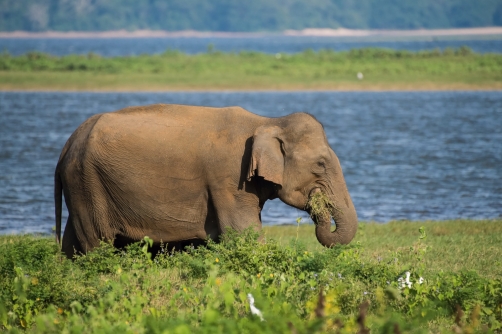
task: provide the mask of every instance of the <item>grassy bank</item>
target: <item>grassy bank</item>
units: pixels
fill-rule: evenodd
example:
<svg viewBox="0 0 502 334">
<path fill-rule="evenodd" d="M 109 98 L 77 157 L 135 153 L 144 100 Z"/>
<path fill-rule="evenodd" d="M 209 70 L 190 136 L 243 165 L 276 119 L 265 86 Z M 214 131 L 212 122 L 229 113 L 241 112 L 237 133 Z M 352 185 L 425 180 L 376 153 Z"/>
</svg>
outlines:
<svg viewBox="0 0 502 334">
<path fill-rule="evenodd" d="M 119 253 L 106 244 L 93 252 L 74 261 L 61 260 L 52 238 L 27 236 L 2 236 L 0 241 L 0 328 L 13 332 L 25 329 L 40 333 L 64 332 L 69 333 L 298 333 L 354 333 L 369 328 L 373 333 L 436 332 L 470 333 L 475 332 L 500 332 L 502 327 L 502 283 L 500 267 L 502 232 L 502 220 L 468 221 L 457 220 L 445 222 L 395 222 L 383 225 L 362 224 L 355 241 L 351 245 L 332 249 L 319 248 L 313 237 L 313 226 L 264 228 L 265 242 L 259 243 L 251 232 L 238 235 L 230 234 L 222 243 L 171 254 L 160 254 L 152 260 L 147 250 L 147 241 Z M 252 314 L 247 295 L 252 295 L 265 321 Z"/>
<path fill-rule="evenodd" d="M 502 89 L 502 54 L 477 54 L 464 47 L 456 50 L 412 52 L 377 49 L 358 49 L 345 52 L 324 51 L 314 52 L 310 50 L 295 54 L 279 54 L 273 55 L 254 52 L 224 53 L 211 51 L 203 54 L 189 55 L 169 50 L 161 54 L 106 58 L 94 54 L 57 57 L 36 52 L 32 52 L 21 56 L 0 55 L 0 90 L 70 90 L 101 91 L 154 91 L 177 90 L 421 90 Z M 356 77 L 359 71 L 364 75 L 362 81 Z"/>
</svg>

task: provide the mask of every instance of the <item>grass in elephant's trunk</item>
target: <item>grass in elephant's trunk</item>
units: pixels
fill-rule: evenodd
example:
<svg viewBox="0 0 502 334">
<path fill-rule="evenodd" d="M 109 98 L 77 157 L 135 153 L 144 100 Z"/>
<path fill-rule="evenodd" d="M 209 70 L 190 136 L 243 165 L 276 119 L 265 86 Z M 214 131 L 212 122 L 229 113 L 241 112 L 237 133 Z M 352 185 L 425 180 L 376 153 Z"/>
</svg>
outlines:
<svg viewBox="0 0 502 334">
<path fill-rule="evenodd" d="M 334 203 L 327 195 L 322 192 L 318 192 L 310 196 L 305 208 L 309 213 L 315 223 L 322 221 L 331 220 L 331 217 L 337 217 L 340 213 L 340 209 L 336 208 Z"/>
</svg>

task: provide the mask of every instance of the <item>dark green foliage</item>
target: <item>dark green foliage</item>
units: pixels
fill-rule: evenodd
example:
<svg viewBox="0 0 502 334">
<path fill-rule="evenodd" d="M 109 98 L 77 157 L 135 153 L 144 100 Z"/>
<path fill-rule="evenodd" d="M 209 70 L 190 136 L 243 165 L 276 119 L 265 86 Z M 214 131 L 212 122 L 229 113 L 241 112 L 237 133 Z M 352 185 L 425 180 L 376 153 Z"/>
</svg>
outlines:
<svg viewBox="0 0 502 334">
<path fill-rule="evenodd" d="M 8 308 L 19 314 L 26 313 L 25 316 L 29 317 L 34 309 L 43 309 L 51 305 L 69 306 L 71 300 L 78 300 L 82 302 L 90 302 L 96 298 L 97 291 L 93 286 L 94 276 L 91 280 L 85 279 L 85 273 L 73 267 L 71 263 L 60 256 L 53 240 L 45 238 L 26 236 L 0 244 L 0 295 L 0 301 Z"/>
<path fill-rule="evenodd" d="M 75 264 L 83 270 L 85 274 L 89 277 L 93 277 L 100 274 L 109 274 L 115 271 L 118 266 L 120 262 L 120 258 L 116 255 L 117 251 L 110 243 L 101 242 L 101 246 L 95 249 L 95 251 L 87 253 L 86 255 L 77 256 L 75 259 Z"/>
<path fill-rule="evenodd" d="M 277 0 L 234 1 L 226 0 L 203 1 L 199 0 L 148 0 L 126 1 L 113 0 L 81 1 L 46 0 L 0 0 L 0 31 L 26 30 L 31 31 L 53 30 L 60 31 L 92 31 L 124 29 L 128 30 L 145 29 L 219 31 L 277 31 L 287 29 L 320 28 L 334 28 L 341 27 L 362 29 L 402 29 L 470 27 L 502 25 L 502 2 L 498 0 L 446 0 L 442 1 L 426 0 L 421 1 L 409 0 L 317 0 L 310 1 L 292 0 L 281 1 Z"/>
</svg>

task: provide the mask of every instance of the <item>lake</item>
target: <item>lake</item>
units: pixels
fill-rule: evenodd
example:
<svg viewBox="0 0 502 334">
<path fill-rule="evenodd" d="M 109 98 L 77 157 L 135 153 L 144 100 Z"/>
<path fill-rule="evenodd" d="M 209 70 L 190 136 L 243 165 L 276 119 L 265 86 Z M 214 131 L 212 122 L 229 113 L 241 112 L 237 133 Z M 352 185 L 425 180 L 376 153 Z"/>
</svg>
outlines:
<svg viewBox="0 0 502 334">
<path fill-rule="evenodd" d="M 13 55 L 17 55 L 36 50 L 42 52 L 57 55 L 97 53 L 105 57 L 161 53 L 169 49 L 191 54 L 207 52 L 209 44 L 213 46 L 215 50 L 226 52 L 253 51 L 268 53 L 297 53 L 309 49 L 317 51 L 321 49 L 331 49 L 337 51 L 343 51 L 352 49 L 373 47 L 403 50 L 415 51 L 451 48 L 458 48 L 465 45 L 480 53 L 502 53 L 502 38 L 498 37 L 473 38 L 468 36 L 453 38 L 429 38 L 392 40 L 375 37 L 370 38 L 344 37 L 269 36 L 240 38 L 235 37 L 223 38 L 212 37 L 203 38 L 199 37 L 167 38 L 116 38 L 112 39 L 86 38 L 71 39 L 33 38 L 12 39 L 0 38 L 0 51 L 7 51 Z"/>
<path fill-rule="evenodd" d="M 323 123 L 330 144 L 340 159 L 348 187 L 361 220 L 383 222 L 404 219 L 413 220 L 467 218 L 502 218 L 502 92 L 297 92 L 173 93 L 72 93 L 0 92 L 0 234 L 33 232 L 50 233 L 54 225 L 53 172 L 63 145 L 78 125 L 92 114 L 115 110 L 128 106 L 158 103 L 172 103 L 215 106 L 238 105 L 260 115 L 276 117 L 299 111 L 306 111 L 314 115 Z M 262 215 L 265 225 L 294 224 L 299 216 L 309 221 L 304 212 L 289 207 L 277 200 L 267 202 Z"/>
</svg>

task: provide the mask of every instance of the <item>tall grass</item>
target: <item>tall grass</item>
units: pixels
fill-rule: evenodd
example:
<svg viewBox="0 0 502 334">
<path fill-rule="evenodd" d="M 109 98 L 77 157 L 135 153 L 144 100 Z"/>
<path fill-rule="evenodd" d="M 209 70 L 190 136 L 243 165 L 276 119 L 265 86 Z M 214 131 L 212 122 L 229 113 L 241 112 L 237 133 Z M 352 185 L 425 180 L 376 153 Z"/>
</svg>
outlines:
<svg viewBox="0 0 502 334">
<path fill-rule="evenodd" d="M 72 261 L 62 258 L 52 238 L 28 236 L 3 236 L 0 240 L 0 327 L 12 333 L 24 329 L 41 333 L 57 332 L 72 333 L 102 332 L 147 333 L 258 333 L 323 333 L 327 332 L 348 333 L 370 331 L 383 333 L 410 332 L 500 332 L 502 324 L 502 280 L 497 270 L 482 272 L 471 269 L 466 254 L 444 253 L 448 261 L 461 263 L 461 268 L 445 267 L 441 270 L 431 269 L 428 261 L 436 255 L 429 255 L 437 243 L 448 249 L 450 243 L 436 240 L 444 235 L 459 235 L 460 240 L 478 231 L 472 238 L 480 240 L 466 245 L 474 253 L 478 252 L 483 239 L 492 231 L 493 238 L 486 243 L 500 242 L 501 221 L 469 221 L 428 223 L 397 222 L 385 225 L 363 224 L 355 242 L 350 245 L 332 249 L 318 248 L 312 250 L 309 239 L 293 237 L 294 227 L 266 228 L 264 242 L 257 241 L 257 234 L 251 231 L 239 234 L 229 231 L 220 244 L 210 243 L 205 247 L 188 248 L 183 252 L 163 252 L 152 258 L 148 252 L 149 238 L 120 252 L 107 244 Z M 265 321 L 252 314 L 247 294 L 252 295 Z M 500 248 L 491 246 L 483 252 L 491 260 L 500 259 Z M 279 235 L 281 228 L 286 234 L 280 242 L 270 239 L 272 234 Z M 300 226 L 306 230 L 312 226 Z"/>
</svg>

